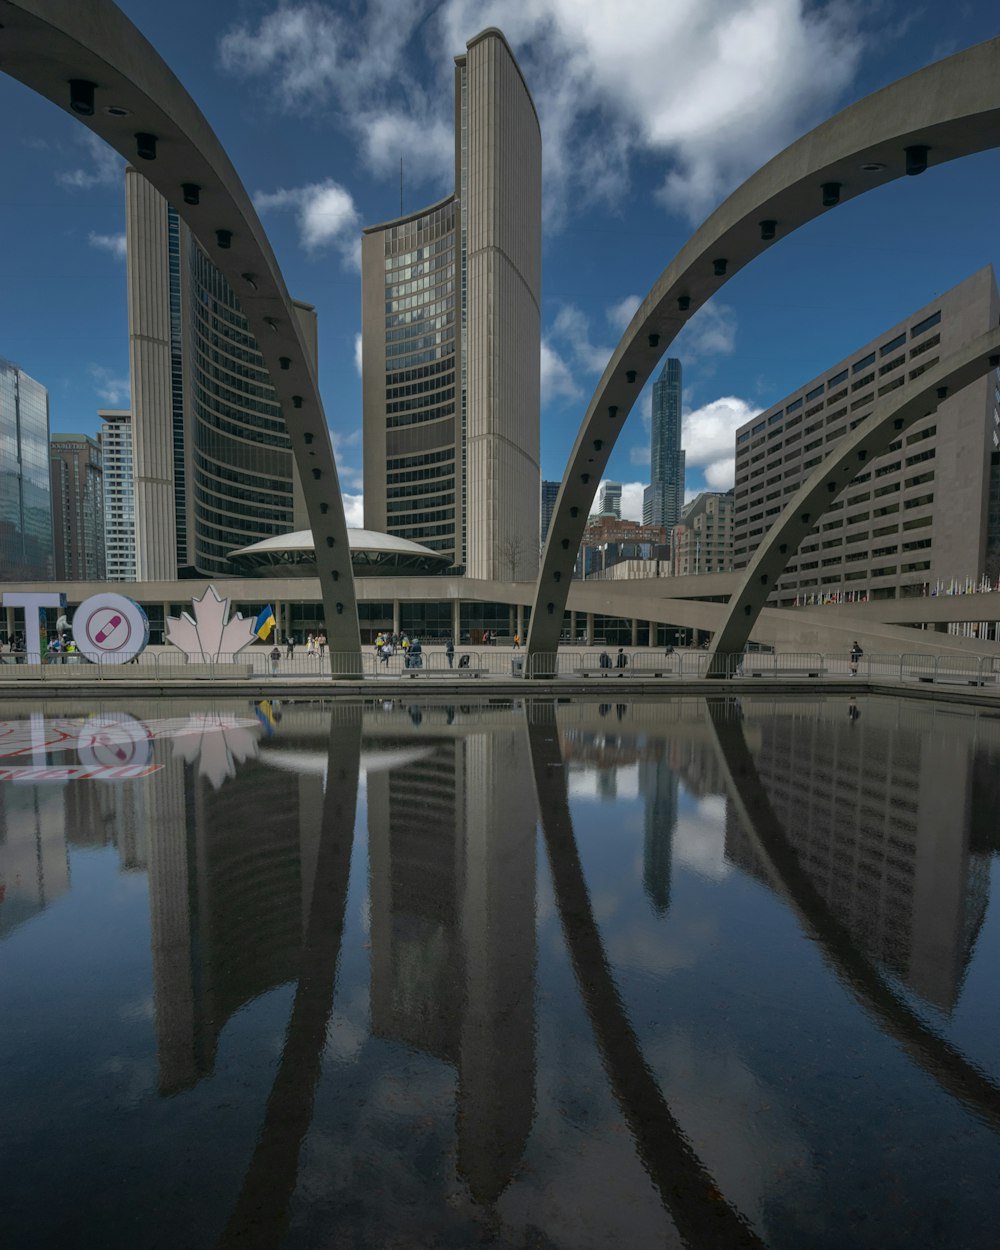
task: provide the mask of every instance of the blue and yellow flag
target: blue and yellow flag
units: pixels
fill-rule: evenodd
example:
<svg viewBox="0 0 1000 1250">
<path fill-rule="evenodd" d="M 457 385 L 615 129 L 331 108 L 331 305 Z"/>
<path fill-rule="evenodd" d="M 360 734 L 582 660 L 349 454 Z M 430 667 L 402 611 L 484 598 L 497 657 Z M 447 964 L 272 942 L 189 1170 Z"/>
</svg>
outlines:
<svg viewBox="0 0 1000 1250">
<path fill-rule="evenodd" d="M 261 610 L 255 622 L 254 631 L 258 637 L 265 641 L 275 624 L 275 620 L 273 608 L 269 605 Z"/>
<path fill-rule="evenodd" d="M 277 722 L 271 702 L 268 699 L 257 703 L 255 710 L 257 718 L 260 722 L 267 736 L 274 736 L 277 729 Z"/>
</svg>

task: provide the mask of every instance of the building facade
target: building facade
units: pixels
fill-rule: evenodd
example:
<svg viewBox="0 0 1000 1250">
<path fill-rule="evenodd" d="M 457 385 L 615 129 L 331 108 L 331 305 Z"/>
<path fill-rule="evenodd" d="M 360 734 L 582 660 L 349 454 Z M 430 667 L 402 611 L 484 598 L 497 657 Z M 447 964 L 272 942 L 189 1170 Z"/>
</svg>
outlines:
<svg viewBox="0 0 1000 1250">
<path fill-rule="evenodd" d="M 540 545 L 545 543 L 549 528 L 561 485 L 560 481 L 550 481 L 542 480 L 541 485 L 540 508 Z"/>
<path fill-rule="evenodd" d="M 137 170 L 126 169 L 126 226 L 137 565 L 139 579 L 229 575 L 228 552 L 264 538 L 304 528 L 308 523 L 286 428 L 268 373 L 233 290 L 198 245 L 179 216 Z M 302 329 L 315 366 L 316 332 L 314 308 L 297 303 Z"/>
<path fill-rule="evenodd" d="M 589 520 L 582 540 L 575 575 L 584 578 L 602 575 L 613 566 L 624 561 L 637 561 L 661 559 L 667 556 L 667 533 L 663 527 L 641 525 L 633 521 L 603 515 Z"/>
<path fill-rule="evenodd" d="M 682 368 L 679 360 L 668 357 L 652 389 L 651 414 L 651 469 L 650 485 L 643 494 L 643 524 L 663 526 L 670 530 L 679 522 L 684 501 L 685 454 L 681 447 L 682 425 Z"/>
<path fill-rule="evenodd" d="M 702 492 L 682 510 L 681 522 L 673 528 L 672 548 L 673 574 L 680 576 L 732 571 L 733 565 L 733 516 L 734 502 L 733 491 L 723 493 Z"/>
<path fill-rule="evenodd" d="M 135 582 L 137 578 L 135 487 L 131 414 L 126 410 L 98 410 L 100 421 L 99 440 L 102 456 L 103 486 L 103 519 L 106 574 L 108 581 Z"/>
<path fill-rule="evenodd" d="M 982 577 L 988 554 L 988 520 L 992 453 L 1000 447 L 1000 380 L 992 374 L 939 402 L 936 412 L 916 423 L 882 457 L 866 465 L 803 541 L 776 586 L 770 602 L 785 606 L 820 600 L 892 599 L 927 594 Z M 877 401 L 927 370 L 950 352 L 998 324 L 1000 303 L 992 267 L 987 266 L 803 385 L 737 430 L 734 523 L 734 566 L 743 568 L 790 498 L 841 437 L 870 415 Z"/>
<path fill-rule="evenodd" d="M 598 515 L 621 519 L 622 483 L 607 480 L 601 484 L 598 502 Z"/>
<path fill-rule="evenodd" d="M 55 577 L 59 579 L 84 580 L 104 580 L 106 573 L 105 555 L 103 479 L 101 448 L 96 440 L 85 434 L 54 434 L 50 441 L 50 472 L 54 542 Z"/>
<path fill-rule="evenodd" d="M 51 490 L 49 467 L 49 410 L 47 389 L 11 362 L 0 359 L 0 549 L 0 578 L 7 580 L 42 580 L 52 577 L 54 572 Z"/>
<path fill-rule="evenodd" d="M 366 229 L 362 239 L 364 462 L 365 528 L 408 538 L 447 554 L 455 567 L 476 578 L 529 579 L 537 574 L 539 547 L 539 496 L 541 144 L 538 120 L 528 88 L 502 34 L 491 28 L 468 42 L 466 54 L 456 58 L 456 168 L 454 193 L 427 209 Z"/>
</svg>

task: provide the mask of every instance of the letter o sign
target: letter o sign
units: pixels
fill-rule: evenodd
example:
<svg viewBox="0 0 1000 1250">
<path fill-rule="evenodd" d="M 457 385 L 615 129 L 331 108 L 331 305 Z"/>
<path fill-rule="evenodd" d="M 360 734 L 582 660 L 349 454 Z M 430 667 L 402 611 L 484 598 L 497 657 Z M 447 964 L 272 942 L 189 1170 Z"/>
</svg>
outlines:
<svg viewBox="0 0 1000 1250">
<path fill-rule="evenodd" d="M 148 643 L 149 629 L 148 619 L 142 607 L 132 599 L 112 592 L 95 594 L 83 601 L 74 612 L 71 629 L 78 649 L 90 662 L 101 664 L 121 664 L 129 661 L 142 652 Z"/>
</svg>

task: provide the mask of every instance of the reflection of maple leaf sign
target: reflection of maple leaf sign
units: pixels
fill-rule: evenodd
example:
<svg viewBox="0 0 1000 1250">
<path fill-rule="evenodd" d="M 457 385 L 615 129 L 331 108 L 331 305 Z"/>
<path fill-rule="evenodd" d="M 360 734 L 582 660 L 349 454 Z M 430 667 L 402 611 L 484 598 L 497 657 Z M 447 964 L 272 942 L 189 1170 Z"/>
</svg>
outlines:
<svg viewBox="0 0 1000 1250">
<path fill-rule="evenodd" d="M 214 587 L 210 585 L 199 599 L 192 599 L 196 620 L 184 611 L 179 618 L 167 617 L 167 641 L 183 652 L 189 659 L 234 661 L 238 653 L 256 639 L 251 622 L 238 613 L 229 621 L 230 600 L 219 596 Z"/>
</svg>

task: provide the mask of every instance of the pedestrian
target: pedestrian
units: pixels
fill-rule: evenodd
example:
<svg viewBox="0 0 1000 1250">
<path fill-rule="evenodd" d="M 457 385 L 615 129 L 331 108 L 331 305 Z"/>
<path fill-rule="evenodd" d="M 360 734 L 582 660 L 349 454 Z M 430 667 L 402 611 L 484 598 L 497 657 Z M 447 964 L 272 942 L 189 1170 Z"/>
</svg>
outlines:
<svg viewBox="0 0 1000 1250">
<path fill-rule="evenodd" d="M 278 675 L 281 653 L 279 648 L 276 644 L 272 649 L 270 653 L 271 674 L 274 676 Z"/>
<path fill-rule="evenodd" d="M 455 648 L 453 639 L 449 636 L 445 650 L 446 656 L 449 669 L 453 669 Z"/>
<path fill-rule="evenodd" d="M 599 659 L 599 665 L 602 670 L 610 670 L 612 666 L 611 658 L 606 650 L 601 652 Z M 602 676 L 607 676 L 607 671 L 602 672 Z"/>
<path fill-rule="evenodd" d="M 858 664 L 860 659 L 863 655 L 863 650 L 856 639 L 854 640 L 850 652 L 850 676 L 857 675 L 858 669 Z"/>
<path fill-rule="evenodd" d="M 615 663 L 615 667 L 619 670 L 618 675 L 623 677 L 623 670 L 627 667 L 629 662 L 622 646 L 619 646 Z"/>
<path fill-rule="evenodd" d="M 386 641 L 383 646 L 380 652 L 380 657 L 388 672 L 389 661 L 394 653 L 394 647 L 391 641 Z"/>
<path fill-rule="evenodd" d="M 520 637 L 519 632 L 515 632 L 513 639 L 513 649 L 516 650 L 520 649 Z"/>
<path fill-rule="evenodd" d="M 383 648 L 386 644 L 386 640 L 382 632 L 380 630 L 377 634 L 375 641 L 375 647 L 376 655 L 381 658 Z"/>
<path fill-rule="evenodd" d="M 321 632 L 318 636 L 316 640 L 319 656 L 321 659 L 324 657 L 327 644 L 327 639 L 325 632 Z"/>
<path fill-rule="evenodd" d="M 315 636 L 310 632 L 307 636 L 307 642 L 306 644 L 307 654 L 311 655 L 315 654 Z"/>
<path fill-rule="evenodd" d="M 290 661 L 293 657 L 295 644 L 293 635 L 289 633 L 286 638 L 285 642 L 286 648 L 286 656 Z"/>
</svg>

